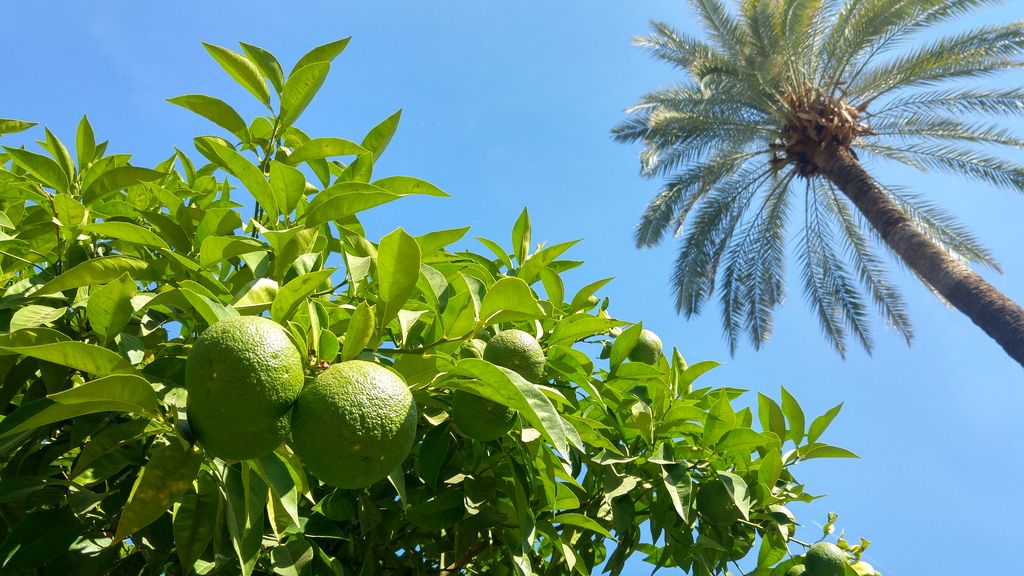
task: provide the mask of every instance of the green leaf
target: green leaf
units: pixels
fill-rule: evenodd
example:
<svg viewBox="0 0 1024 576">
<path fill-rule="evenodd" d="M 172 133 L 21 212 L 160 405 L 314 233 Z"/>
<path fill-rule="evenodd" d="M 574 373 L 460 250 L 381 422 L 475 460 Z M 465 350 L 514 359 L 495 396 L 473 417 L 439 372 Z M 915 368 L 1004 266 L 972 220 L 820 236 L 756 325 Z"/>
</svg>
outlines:
<svg viewBox="0 0 1024 576">
<path fill-rule="evenodd" d="M 420 264 L 420 249 L 415 239 L 399 228 L 381 239 L 378 249 L 377 260 L 377 272 L 378 294 L 377 312 L 379 324 L 382 330 L 396 315 L 413 291 L 419 276 Z"/>
<path fill-rule="evenodd" d="M 169 443 L 150 450 L 151 457 L 137 478 L 127 502 L 120 516 L 114 538 L 114 542 L 119 542 L 158 519 L 178 500 L 180 496 L 190 489 L 203 460 L 202 452 L 195 449 L 186 449 L 174 437 Z"/>
<path fill-rule="evenodd" d="M 564 513 L 553 516 L 549 522 L 582 528 L 596 533 L 613 540 L 614 536 L 607 529 L 600 525 L 597 521 L 582 514 L 574 513 Z"/>
<path fill-rule="evenodd" d="M 90 205 L 102 199 L 108 194 L 146 182 L 156 181 L 164 177 L 164 173 L 144 168 L 132 166 L 118 166 L 104 172 L 84 189 L 82 193 L 82 198 L 85 203 Z"/>
<path fill-rule="evenodd" d="M 76 152 L 80 171 L 94 159 L 96 151 L 96 143 L 94 133 L 90 123 L 84 114 L 76 131 Z"/>
<path fill-rule="evenodd" d="M 272 160 L 270 164 L 270 183 L 276 202 L 284 214 L 289 214 L 294 211 L 305 194 L 306 177 L 300 170 L 286 164 Z"/>
<path fill-rule="evenodd" d="M 331 276 L 336 269 L 330 268 L 301 275 L 293 279 L 281 288 L 271 308 L 271 315 L 273 319 L 282 324 L 290 319 L 304 299 L 330 280 Z"/>
<path fill-rule="evenodd" d="M 264 510 L 268 489 L 259 477 L 252 473 L 248 465 L 243 464 L 241 470 L 230 467 L 226 470 L 225 490 L 226 494 L 226 515 L 227 525 L 243 576 L 251 576 L 260 552 L 263 528 Z"/>
<path fill-rule="evenodd" d="M 690 523 L 690 501 L 692 489 L 692 482 L 685 466 L 676 465 L 663 466 L 662 480 L 671 500 L 676 512 L 684 522 Z"/>
<path fill-rule="evenodd" d="M 102 412 L 129 412 L 152 416 L 157 406 L 157 399 L 152 387 L 145 379 L 134 375 L 113 375 L 96 379 L 71 389 L 28 402 L 0 421 L 0 438 L 6 437 L 43 426 L 84 415 Z"/>
<path fill-rule="evenodd" d="M 470 227 L 464 227 L 455 229 L 441 230 L 427 233 L 416 237 L 416 240 L 421 249 L 421 255 L 425 257 L 433 254 L 442 250 L 449 245 L 461 239 L 470 229 Z"/>
<path fill-rule="evenodd" d="M 48 562 L 68 551 L 84 529 L 78 519 L 70 508 L 65 507 L 57 509 L 36 509 L 25 516 L 9 530 L 0 548 L 0 557 L 4 574 L 36 574 L 42 571 L 37 569 L 42 567 Z"/>
<path fill-rule="evenodd" d="M 279 117 L 281 127 L 287 127 L 292 125 L 306 108 L 322 85 L 330 69 L 330 64 L 325 62 L 307 64 L 293 71 L 289 76 L 283 88 L 281 95 L 281 107 Z"/>
<path fill-rule="evenodd" d="M 775 433 L 780 439 L 786 439 L 786 430 L 785 417 L 783 412 L 776 402 L 762 393 L 758 393 L 758 415 L 763 431 Z"/>
<path fill-rule="evenodd" d="M 799 446 L 805 435 L 805 417 L 803 411 L 794 397 L 783 387 L 781 388 L 782 410 L 789 422 L 789 431 L 787 437 Z"/>
<path fill-rule="evenodd" d="M 16 310 L 10 320 L 9 331 L 13 332 L 25 328 L 49 325 L 63 317 L 69 308 L 66 307 L 54 308 L 47 306 L 32 304 L 20 308 Z"/>
<path fill-rule="evenodd" d="M 578 313 L 564 318 L 556 324 L 549 340 L 551 344 L 563 343 L 570 344 L 584 338 L 604 333 L 613 328 L 628 323 L 610 318 L 595 317 L 585 313 Z"/>
<path fill-rule="evenodd" d="M 392 139 L 399 123 L 402 111 L 401 109 L 370 130 L 361 143 L 362 148 L 370 151 L 375 162 L 380 157 Z"/>
<path fill-rule="evenodd" d="M 279 283 L 269 278 L 259 278 L 247 284 L 240 292 L 237 298 L 232 302 L 232 306 L 239 311 L 252 312 L 256 312 L 261 311 L 270 307 L 276 298 L 279 291 Z"/>
<path fill-rule="evenodd" d="M 642 323 L 638 323 L 623 331 L 615 340 L 612 345 L 610 353 L 610 367 L 613 369 L 624 362 L 639 340 L 640 335 L 643 329 Z"/>
<path fill-rule="evenodd" d="M 241 45 L 245 53 L 255 64 L 265 78 L 270 81 L 276 92 L 280 94 L 283 89 L 284 83 L 284 75 L 282 67 L 274 55 L 265 49 L 249 44 L 242 42 Z"/>
<path fill-rule="evenodd" d="M 263 172 L 255 165 L 231 147 L 224 145 L 220 140 L 209 137 L 200 137 L 195 139 L 197 148 L 203 147 L 217 158 L 222 167 L 239 179 L 249 192 L 264 209 L 271 220 L 276 220 L 280 211 L 269 183 Z"/>
<path fill-rule="evenodd" d="M 87 304 L 87 317 L 93 330 L 106 341 L 122 331 L 132 317 L 134 310 L 131 300 L 137 293 L 137 285 L 127 273 L 122 275 L 117 279 L 97 289 L 90 294 Z"/>
<path fill-rule="evenodd" d="M 814 420 L 811 425 L 808 432 L 808 441 L 814 444 L 839 413 L 844 403 L 840 403 L 823 414 Z"/>
<path fill-rule="evenodd" d="M 578 240 L 557 244 L 541 250 L 530 257 L 523 264 L 516 275 L 531 285 L 537 278 L 540 272 L 550 264 L 558 257 L 578 242 Z"/>
<path fill-rule="evenodd" d="M 759 459 L 758 476 L 758 483 L 765 489 L 765 501 L 773 497 L 772 489 L 773 490 L 780 475 L 783 465 L 782 457 L 778 448 L 773 447 L 763 456 Z"/>
<path fill-rule="evenodd" d="M 66 193 L 69 185 L 69 177 L 57 162 L 46 156 L 21 149 L 16 149 L 3 146 L 5 150 L 13 157 L 15 162 L 35 177 L 45 185 L 59 192 Z"/>
<path fill-rule="evenodd" d="M 308 208 L 304 215 L 306 227 L 318 226 L 328 222 L 345 220 L 361 211 L 381 205 L 402 198 L 400 196 L 386 192 L 353 192 L 335 195 L 319 204 L 314 208 Z"/>
<path fill-rule="evenodd" d="M 185 576 L 190 573 L 193 566 L 212 539 L 218 518 L 218 513 L 220 506 L 220 492 L 215 480 L 209 473 L 203 473 L 197 478 L 198 489 L 187 490 L 174 510 L 172 526 L 175 545 Z"/>
<path fill-rule="evenodd" d="M 5 134 L 21 132 L 37 125 L 37 123 L 24 121 L 20 120 L 0 118 L 0 135 Z"/>
<path fill-rule="evenodd" d="M 227 307 L 206 295 L 202 294 L 186 289 L 182 289 L 181 293 L 191 305 L 208 324 L 213 324 L 221 320 L 233 317 L 239 316 L 238 311 L 231 307 Z"/>
<path fill-rule="evenodd" d="M 183 107 L 211 121 L 232 133 L 244 141 L 248 141 L 248 130 L 246 122 L 230 105 L 217 98 L 199 94 L 190 94 L 167 99 L 171 103 Z"/>
<path fill-rule="evenodd" d="M 452 388 L 462 389 L 516 410 L 524 420 L 537 430 L 558 452 L 563 459 L 569 459 L 568 431 L 565 423 L 552 403 L 537 386 L 527 381 L 514 371 L 494 365 L 486 361 L 473 358 L 461 359 L 449 375 L 454 376 L 465 376 L 468 380 L 452 378 L 444 381 L 445 385 Z"/>
<path fill-rule="evenodd" d="M 256 65 L 246 57 L 231 50 L 219 46 L 203 43 L 206 49 L 228 74 L 269 108 L 270 104 L 270 93 Z"/>
<path fill-rule="evenodd" d="M 346 47 L 350 40 L 350 36 L 342 39 L 319 46 L 311 50 L 301 57 L 292 70 L 292 74 L 308 65 L 316 63 L 331 63 Z"/>
<path fill-rule="evenodd" d="M 477 240 L 490 250 L 497 258 L 500 264 L 504 265 L 508 271 L 513 269 L 513 263 L 507 252 L 497 243 L 487 238 L 482 237 L 478 237 Z"/>
<path fill-rule="evenodd" d="M 399 195 L 423 195 L 441 197 L 449 197 L 449 195 L 433 184 L 417 178 L 406 176 L 391 176 L 374 181 L 373 185 L 386 191 Z"/>
<path fill-rule="evenodd" d="M 482 301 L 480 312 L 480 320 L 482 325 L 488 325 L 516 320 L 530 319 L 543 317 L 545 313 L 528 285 L 518 278 L 510 277 L 505 277 L 500 279 L 489 288 Z"/>
<path fill-rule="evenodd" d="M 856 454 L 846 449 L 834 446 L 818 443 L 810 443 L 800 448 L 799 455 L 802 459 L 823 458 L 860 458 Z"/>
<path fill-rule="evenodd" d="M 160 248 L 167 248 L 168 246 L 164 239 L 153 231 L 133 223 L 118 221 L 108 221 L 88 224 L 80 227 L 81 232 L 125 241 L 144 246 L 150 246 Z"/>
<path fill-rule="evenodd" d="M 63 172 L 68 175 L 69 181 L 75 176 L 76 172 L 74 163 L 67 149 L 64 145 L 48 128 L 44 128 L 46 139 L 46 146 L 61 167 Z"/>
<path fill-rule="evenodd" d="M 304 161 L 337 156 L 358 155 L 368 153 L 365 149 L 351 141 L 339 138 L 327 137 L 312 139 L 295 149 L 287 158 L 287 162 L 293 166 Z"/>
<path fill-rule="evenodd" d="M 54 363 L 99 376 L 105 376 L 115 374 L 131 374 L 135 371 L 128 362 L 115 352 L 99 346 L 78 341 L 68 341 L 30 346 L 2 346 L 0 349 L 8 353 L 24 355 Z"/>
<path fill-rule="evenodd" d="M 588 305 L 587 302 L 589 298 L 601 288 L 614 278 L 606 278 L 594 282 L 581 289 L 573 298 L 570 304 L 569 311 L 574 312 L 585 309 Z"/>
<path fill-rule="evenodd" d="M 517 261 L 521 264 L 525 262 L 530 251 L 531 243 L 531 223 L 527 209 L 525 206 L 522 212 L 513 226 L 512 235 L 512 245 Z"/>
<path fill-rule="evenodd" d="M 374 309 L 365 302 L 361 302 L 354 311 L 347 330 L 342 351 L 342 362 L 358 358 L 373 336 L 375 324 Z"/>
<path fill-rule="evenodd" d="M 732 450 L 737 450 L 744 451 L 749 453 L 755 449 L 767 445 L 768 439 L 763 435 L 750 428 L 742 427 L 734 428 L 725 433 L 717 443 L 715 448 L 720 452 L 724 452 Z"/>
<path fill-rule="evenodd" d="M 203 268 L 211 267 L 224 260 L 239 256 L 243 254 L 268 250 L 267 245 L 255 239 L 238 236 L 209 236 L 204 239 L 200 248 L 199 265 Z"/>
</svg>

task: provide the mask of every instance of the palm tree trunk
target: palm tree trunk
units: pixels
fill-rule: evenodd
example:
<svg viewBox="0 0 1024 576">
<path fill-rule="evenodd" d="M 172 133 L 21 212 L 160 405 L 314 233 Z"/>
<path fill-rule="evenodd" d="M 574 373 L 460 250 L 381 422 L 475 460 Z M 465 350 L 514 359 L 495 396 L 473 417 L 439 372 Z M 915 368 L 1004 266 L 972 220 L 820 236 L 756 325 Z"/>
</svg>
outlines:
<svg viewBox="0 0 1024 576">
<path fill-rule="evenodd" d="M 827 178 L 843 192 L 902 260 L 951 304 L 967 316 L 1006 351 L 1006 353 L 1024 367 L 1024 309 L 997 290 L 978 274 L 954 258 L 920 231 L 896 203 L 879 187 L 856 159 L 845 149 L 825 156 L 819 164 L 822 175 Z"/>
</svg>

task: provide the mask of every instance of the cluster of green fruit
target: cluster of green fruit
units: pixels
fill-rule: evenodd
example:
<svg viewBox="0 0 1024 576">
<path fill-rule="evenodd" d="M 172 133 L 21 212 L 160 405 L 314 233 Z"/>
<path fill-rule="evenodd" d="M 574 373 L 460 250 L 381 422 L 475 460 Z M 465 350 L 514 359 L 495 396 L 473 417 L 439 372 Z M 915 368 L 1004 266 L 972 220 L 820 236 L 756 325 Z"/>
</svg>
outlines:
<svg viewBox="0 0 1024 576">
<path fill-rule="evenodd" d="M 234 460 L 258 458 L 288 442 L 305 466 L 325 483 L 344 488 L 361 488 L 383 479 L 408 456 L 416 436 L 417 407 L 403 377 L 379 364 L 355 359 L 330 366 L 307 383 L 303 358 L 281 326 L 264 317 L 242 316 L 219 321 L 203 332 L 191 348 L 186 371 L 188 421 L 193 436 L 210 456 Z M 466 353 L 514 371 L 532 384 L 543 380 L 546 357 L 537 339 L 522 330 L 508 329 L 497 333 L 486 342 L 471 339 L 464 348 Z M 452 394 L 452 420 L 465 437 L 489 442 L 506 434 L 516 425 L 516 411 L 471 393 L 458 390 Z M 656 362 L 661 354 L 661 341 L 646 329 L 630 357 L 636 361 Z"/>
<path fill-rule="evenodd" d="M 210 456 L 236 460 L 259 458 L 287 441 L 306 466 L 325 483 L 344 488 L 360 488 L 384 478 L 408 455 L 416 435 L 417 409 L 407 385 L 399 375 L 376 363 L 354 360 L 334 364 L 306 384 L 303 358 L 281 326 L 266 318 L 245 316 L 218 321 L 198 337 L 189 355 L 186 372 L 188 421 L 194 436 Z"/>
<path fill-rule="evenodd" d="M 803 563 L 794 566 L 787 571 L 785 576 L 846 576 L 848 567 L 858 576 L 880 576 L 869 563 L 859 560 L 855 564 L 849 565 L 847 554 L 836 545 L 825 542 L 819 542 L 809 547 L 803 558 Z"/>
</svg>

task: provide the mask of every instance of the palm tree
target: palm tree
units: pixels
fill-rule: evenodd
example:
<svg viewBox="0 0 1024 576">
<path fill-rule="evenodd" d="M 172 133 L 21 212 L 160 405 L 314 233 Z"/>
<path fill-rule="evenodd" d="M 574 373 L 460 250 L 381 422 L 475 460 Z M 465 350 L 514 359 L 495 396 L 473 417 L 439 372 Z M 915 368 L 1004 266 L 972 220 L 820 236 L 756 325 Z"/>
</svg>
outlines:
<svg viewBox="0 0 1024 576">
<path fill-rule="evenodd" d="M 1024 311 L 968 267 L 976 263 L 1000 271 L 991 254 L 953 217 L 921 196 L 878 181 L 865 169 L 864 158 L 894 161 L 923 171 L 936 170 L 1024 192 L 1024 167 L 998 155 L 999 150 L 1024 147 L 1024 141 L 991 120 L 1024 112 L 1024 89 L 999 89 L 968 83 L 1002 70 L 1024 67 L 1024 22 L 978 28 L 907 47 L 914 37 L 996 1 L 981 0 L 742 0 L 735 13 L 718 0 L 691 0 L 709 40 L 681 34 L 665 23 L 653 23 L 653 33 L 634 41 L 657 58 L 687 72 L 686 81 L 648 94 L 612 132 L 619 142 L 642 142 L 641 165 L 644 176 L 665 178 L 665 184 L 649 204 L 634 234 L 637 247 L 654 246 L 671 226 L 681 238 L 673 275 L 676 309 L 689 318 L 718 292 L 725 334 L 733 351 L 744 332 L 758 349 L 771 335 L 773 312 L 783 302 L 787 227 L 795 211 L 803 216 L 795 248 L 807 299 L 819 318 L 825 336 L 843 356 L 851 335 L 871 353 L 870 307 L 874 307 L 909 344 L 912 334 L 903 298 L 891 282 L 876 248 L 883 245 L 944 301 L 961 310 L 1024 366 Z"/>
</svg>

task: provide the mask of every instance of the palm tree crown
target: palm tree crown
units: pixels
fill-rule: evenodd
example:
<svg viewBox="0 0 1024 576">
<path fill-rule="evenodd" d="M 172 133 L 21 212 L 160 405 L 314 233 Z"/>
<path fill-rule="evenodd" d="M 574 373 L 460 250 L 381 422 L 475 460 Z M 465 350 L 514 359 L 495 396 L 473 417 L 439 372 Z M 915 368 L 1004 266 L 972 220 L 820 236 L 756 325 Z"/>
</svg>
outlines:
<svg viewBox="0 0 1024 576">
<path fill-rule="evenodd" d="M 685 82 L 649 93 L 612 132 L 618 141 L 642 143 L 641 164 L 644 176 L 665 178 L 664 186 L 649 204 L 635 232 L 635 243 L 642 248 L 658 244 L 670 227 L 682 238 L 673 272 L 676 310 L 690 317 L 718 292 L 725 333 L 733 352 L 744 332 L 757 348 L 771 335 L 773 311 L 783 302 L 787 225 L 794 215 L 802 216 L 802 228 L 795 238 L 795 250 L 807 299 L 819 318 L 824 333 L 842 356 L 851 337 L 871 351 L 870 309 L 873 305 L 890 325 L 909 342 L 912 334 L 903 298 L 890 282 L 877 246 L 889 247 L 905 262 L 893 232 L 880 233 L 885 223 L 875 221 L 851 196 L 857 188 L 837 175 L 841 163 L 859 170 L 860 160 L 869 157 L 898 162 L 925 171 L 943 171 L 1024 192 L 1024 167 L 993 153 L 994 147 L 1022 147 L 1024 141 L 990 119 L 1024 112 L 1024 90 L 967 86 L 965 82 L 1024 65 L 1024 22 L 984 27 L 907 47 L 914 36 L 995 1 L 979 0 L 742 0 L 734 12 L 718 0 L 690 0 L 703 23 L 706 41 L 678 32 L 665 23 L 653 23 L 652 34 L 635 40 L 640 47 L 688 74 Z M 960 264 L 978 263 L 999 270 L 991 254 L 949 214 L 916 194 L 870 180 L 865 185 L 876 187 L 921 234 Z M 908 266 L 942 297 L 948 296 L 920 266 Z"/>
</svg>

